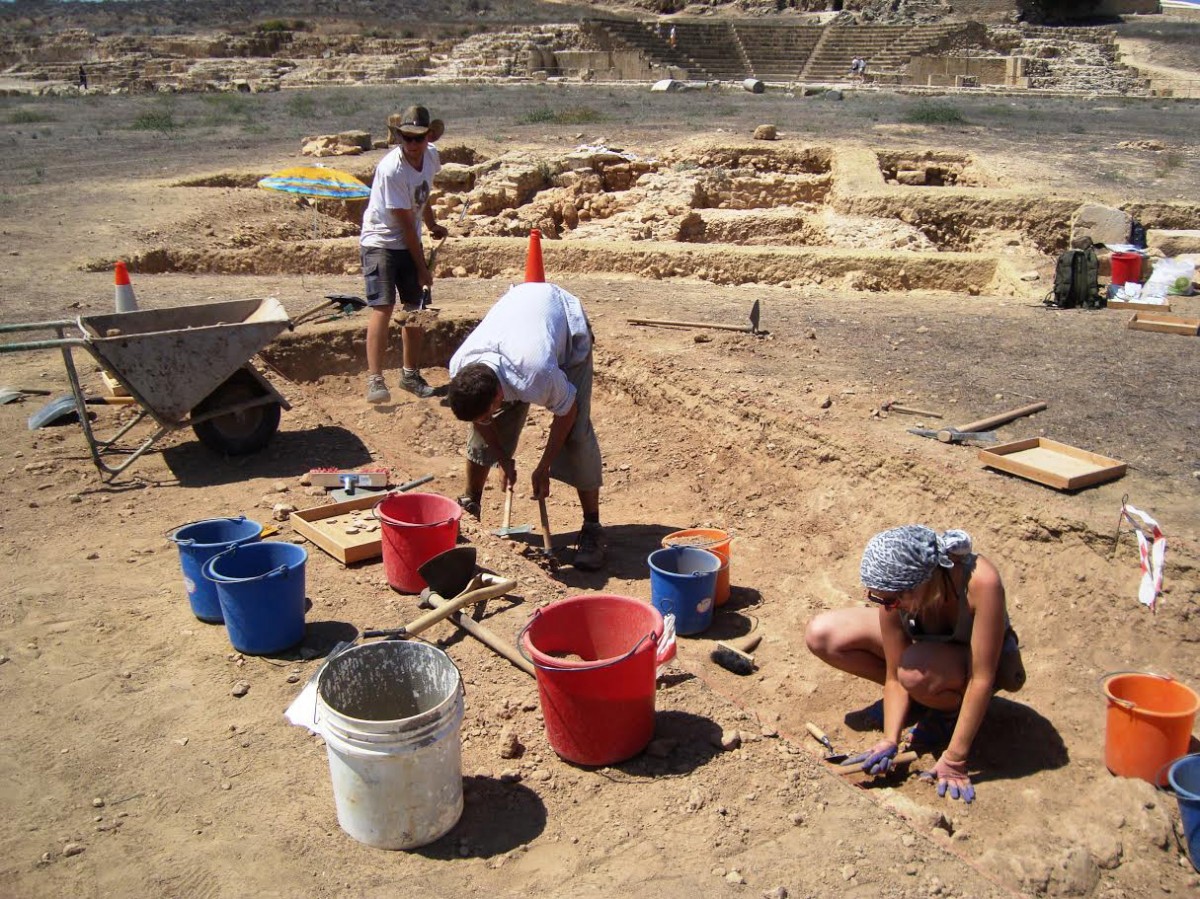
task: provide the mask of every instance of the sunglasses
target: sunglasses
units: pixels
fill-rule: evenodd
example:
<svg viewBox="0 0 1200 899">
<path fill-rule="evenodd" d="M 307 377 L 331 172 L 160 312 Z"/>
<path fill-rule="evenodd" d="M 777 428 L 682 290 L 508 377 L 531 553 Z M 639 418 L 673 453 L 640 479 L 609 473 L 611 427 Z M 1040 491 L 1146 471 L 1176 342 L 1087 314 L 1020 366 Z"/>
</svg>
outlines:
<svg viewBox="0 0 1200 899">
<path fill-rule="evenodd" d="M 868 602 L 878 605 L 886 609 L 891 609 L 897 606 L 900 601 L 902 594 L 898 594 L 888 597 L 883 596 L 867 589 L 865 595 Z"/>
<path fill-rule="evenodd" d="M 428 135 L 426 134 L 417 136 L 405 134 L 402 133 L 400 136 L 405 143 L 417 143 L 425 141 Z"/>
</svg>

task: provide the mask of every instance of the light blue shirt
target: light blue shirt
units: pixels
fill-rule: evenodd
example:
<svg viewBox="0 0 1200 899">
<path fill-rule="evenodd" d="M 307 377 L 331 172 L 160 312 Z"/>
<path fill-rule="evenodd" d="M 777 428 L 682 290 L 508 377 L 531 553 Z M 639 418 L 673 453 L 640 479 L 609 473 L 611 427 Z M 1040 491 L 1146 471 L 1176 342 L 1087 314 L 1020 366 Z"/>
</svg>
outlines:
<svg viewBox="0 0 1200 899">
<path fill-rule="evenodd" d="M 492 308 L 451 359 L 449 369 L 452 377 L 465 366 L 474 363 L 486 364 L 499 377 L 504 401 L 520 401 L 545 407 L 555 416 L 566 415 L 575 401 L 576 389 L 568 380 L 564 369 L 585 361 L 592 348 L 592 338 L 586 315 L 579 299 L 559 286 L 548 283 L 525 283 L 511 288 Z"/>
</svg>

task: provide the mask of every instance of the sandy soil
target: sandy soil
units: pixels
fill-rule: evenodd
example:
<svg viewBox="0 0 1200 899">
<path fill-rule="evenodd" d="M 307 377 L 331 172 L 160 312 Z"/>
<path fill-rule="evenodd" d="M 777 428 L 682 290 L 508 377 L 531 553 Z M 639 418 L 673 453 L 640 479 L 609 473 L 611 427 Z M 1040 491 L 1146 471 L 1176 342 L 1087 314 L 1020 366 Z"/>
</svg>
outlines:
<svg viewBox="0 0 1200 899">
<path fill-rule="evenodd" d="M 486 531 L 499 525 L 499 499 L 487 494 L 483 523 L 462 528 L 488 567 L 520 580 L 520 601 L 489 605 L 487 624 L 512 637 L 535 607 L 560 596 L 600 590 L 649 598 L 645 557 L 670 530 L 706 524 L 733 532 L 733 596 L 707 635 L 685 640 L 658 689 L 658 752 L 598 771 L 567 765 L 548 748 L 531 679 L 445 624 L 427 634 L 446 646 L 468 685 L 463 737 L 466 813 L 450 835 L 418 852 L 390 854 L 359 846 L 337 828 L 322 741 L 286 723 L 281 713 L 333 643 L 369 626 L 396 626 L 417 615 L 417 600 L 391 591 L 377 562 L 346 568 L 310 546 L 308 635 L 298 650 L 265 659 L 234 654 L 223 631 L 190 616 L 167 530 L 194 519 L 242 512 L 265 522 L 274 503 L 312 504 L 299 478 L 310 466 L 387 464 L 398 481 L 432 472 L 438 493 L 459 492 L 463 429 L 438 405 L 403 398 L 377 409 L 361 400 L 360 321 L 303 327 L 271 350 L 275 383 L 294 405 L 268 450 L 232 461 L 215 456 L 182 431 L 111 486 L 98 480 L 77 426 L 28 432 L 31 402 L 0 407 L 8 463 L 0 471 L 3 571 L 0 575 L 0 684 L 10 717 L 1 755 L 0 888 L 6 895 L 387 896 L 416 883 L 425 894 L 614 896 L 648 886 L 661 896 L 991 896 L 1037 894 L 1130 897 L 1195 890 L 1200 882 L 1181 854 L 1173 798 L 1105 771 L 1102 673 L 1118 669 L 1161 670 L 1198 685 L 1197 393 L 1194 338 L 1128 331 L 1120 311 L 1047 313 L 1031 296 L 847 289 L 841 282 L 713 286 L 683 273 L 658 280 L 590 271 L 559 278 L 586 301 L 598 333 L 596 421 L 607 461 L 603 511 L 613 551 L 607 571 L 588 575 L 569 566 L 578 509 L 558 488 L 549 509 L 564 566 L 552 575 Z M 1024 692 L 994 702 L 972 758 L 980 797 L 971 808 L 941 801 L 914 777 L 861 789 L 825 772 L 803 723 L 813 720 L 847 751 L 874 742 L 852 713 L 875 699 L 877 690 L 820 667 L 803 649 L 802 629 L 815 612 L 858 602 L 858 552 L 874 531 L 908 521 L 965 528 L 1003 573 L 1030 676 Z M 8 258 L 0 277 L 5 321 L 31 321 L 110 309 L 111 276 L 82 266 L 172 243 L 224 249 L 232 232 L 280 223 L 288 241 L 304 240 L 309 210 L 249 200 L 235 189 L 179 191 L 177 179 L 238 167 L 256 170 L 298 161 L 291 137 L 202 134 L 181 141 L 113 130 L 89 142 L 86 118 L 65 138 L 31 140 L 29 126 L 4 125 L 10 153 L 2 211 Z M 1003 439 L 1042 435 L 1127 461 L 1125 478 L 1071 495 L 982 469 L 974 451 L 905 434 L 923 419 L 874 413 L 889 398 L 941 412 L 954 424 L 1038 399 L 1049 409 L 1000 430 Z M 1105 135 L 1072 152 L 978 127 L 950 131 L 869 129 L 849 118 L 820 122 L 821 136 L 846 148 L 942 143 L 976 153 L 1011 185 L 1080 185 L 1081 157 L 1113 153 Z M 359 292 L 354 271 L 338 274 L 134 274 L 145 308 L 274 293 L 296 312 L 328 292 Z M 1113 540 L 1124 495 L 1159 518 L 1171 542 L 1159 614 L 1137 605 L 1138 551 L 1129 532 Z M 519 252 L 491 277 L 471 275 L 471 236 L 458 236 L 465 276 L 440 278 L 435 292 L 445 328 L 476 319 L 521 271 Z M 0 382 L 60 391 L 67 381 L 53 353 L 0 355 Z M 625 321 L 636 316 L 742 323 L 758 299 L 769 336 L 637 328 Z M 757 673 L 742 679 L 709 663 L 710 639 L 762 631 Z M 1114 199 L 1168 201 L 1183 190 L 1172 171 L 1162 180 L 1107 185 Z M 455 139 L 495 149 L 491 110 L 461 116 Z M 578 126 L 513 129 L 530 149 L 574 145 Z M 636 150 L 662 153 L 689 131 L 624 134 Z M 527 470 L 549 421 L 533 416 L 517 464 Z M 1178 105 L 1164 139 L 1179 144 L 1196 110 Z M 131 115 L 134 101 L 112 98 L 98 114 Z M 513 519 L 535 523 L 537 507 L 522 494 Z M 1113 105 L 1102 114 L 1117 133 L 1127 108 Z M 97 423 L 109 426 L 126 413 L 97 406 Z M 500 756 L 513 732 L 525 749 L 516 759 Z M 738 112 L 742 134 L 761 111 Z M 1153 168 L 1131 150 L 1117 161 Z M 1127 112 L 1145 135 L 1144 107 Z M 1200 315 L 1200 299 L 1178 309 Z"/>
</svg>

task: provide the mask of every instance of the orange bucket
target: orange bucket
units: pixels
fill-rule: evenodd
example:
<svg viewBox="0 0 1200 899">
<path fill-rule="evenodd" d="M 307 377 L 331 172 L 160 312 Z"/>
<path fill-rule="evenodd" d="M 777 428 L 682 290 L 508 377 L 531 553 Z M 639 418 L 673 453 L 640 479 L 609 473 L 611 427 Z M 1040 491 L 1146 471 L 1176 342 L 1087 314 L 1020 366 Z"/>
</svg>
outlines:
<svg viewBox="0 0 1200 899">
<path fill-rule="evenodd" d="M 730 560 L 732 536 L 723 531 L 714 529 L 693 528 L 674 532 L 665 536 L 662 540 L 662 547 L 683 546 L 704 549 L 717 555 L 724 562 L 718 572 L 715 589 L 714 602 L 716 606 L 722 606 L 728 601 L 730 594 Z"/>
<path fill-rule="evenodd" d="M 1167 784 L 1167 765 L 1188 752 L 1196 714 L 1200 706 L 1200 697 L 1188 687 L 1167 676 L 1134 672 L 1119 672 L 1105 676 L 1103 688 L 1107 701 L 1105 763 L 1110 772 L 1118 776 L 1139 778 L 1160 787 Z"/>
</svg>

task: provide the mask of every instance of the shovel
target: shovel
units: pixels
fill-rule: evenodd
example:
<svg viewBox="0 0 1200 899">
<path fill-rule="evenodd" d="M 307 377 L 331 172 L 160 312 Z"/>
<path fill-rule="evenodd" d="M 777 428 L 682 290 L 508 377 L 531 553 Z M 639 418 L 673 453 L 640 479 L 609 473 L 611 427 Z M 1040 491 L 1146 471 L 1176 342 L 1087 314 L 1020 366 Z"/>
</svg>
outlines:
<svg viewBox="0 0 1200 899">
<path fill-rule="evenodd" d="M 503 519 L 501 528 L 491 531 L 493 535 L 504 538 L 508 538 L 514 535 L 532 532 L 532 525 L 510 526 L 514 488 L 510 485 L 506 490 L 503 511 Z"/>
<path fill-rule="evenodd" d="M 418 572 L 432 590 L 444 597 L 456 597 L 461 594 L 475 573 L 477 557 L 477 547 L 466 545 L 451 548 L 432 557 L 418 568 Z"/>
</svg>

